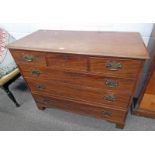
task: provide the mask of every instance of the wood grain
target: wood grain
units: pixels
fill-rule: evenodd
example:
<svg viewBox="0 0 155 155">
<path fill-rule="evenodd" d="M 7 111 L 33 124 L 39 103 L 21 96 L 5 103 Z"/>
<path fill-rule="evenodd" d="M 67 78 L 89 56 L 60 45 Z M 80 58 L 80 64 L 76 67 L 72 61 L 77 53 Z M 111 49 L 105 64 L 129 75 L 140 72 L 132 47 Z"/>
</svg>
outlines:
<svg viewBox="0 0 155 155">
<path fill-rule="evenodd" d="M 14 51 L 13 49 L 11 53 L 15 60 L 18 65 L 22 65 L 22 64 L 24 65 L 29 64 L 30 66 L 33 65 L 41 66 L 45 66 L 47 65 L 46 62 L 45 58 L 45 54 L 40 52 L 36 52 L 30 51 L 32 52 L 27 52 L 23 50 L 24 51 L 20 51 L 12 52 Z M 28 61 L 24 58 L 26 57 L 28 56 L 32 57 L 33 60 L 32 61 Z"/>
<path fill-rule="evenodd" d="M 99 58 L 91 57 L 90 60 L 90 72 L 111 77 L 115 77 L 132 78 L 136 78 L 139 73 L 140 68 L 143 63 L 143 61 L 135 60 L 122 59 L 110 58 Z M 106 66 L 111 63 L 120 64 L 122 65 L 122 68 L 112 71 L 114 70 L 109 70 Z"/>
<path fill-rule="evenodd" d="M 150 94 L 155 95 L 155 68 L 152 72 L 152 74 L 146 89 L 146 94 Z"/>
<path fill-rule="evenodd" d="M 138 111 L 140 109 L 142 109 L 144 113 L 145 109 L 146 111 L 150 111 L 155 113 L 155 63 L 153 60 L 153 64 L 152 67 L 150 71 L 150 76 L 149 74 L 145 89 L 142 95 L 140 103 L 138 107 Z"/>
<path fill-rule="evenodd" d="M 124 124 L 124 118 L 125 118 L 127 113 L 126 111 L 110 109 L 108 108 L 101 108 L 94 106 L 90 106 L 76 102 L 65 100 L 61 100 L 57 98 L 48 97 L 35 94 L 33 94 L 35 100 L 40 107 L 44 107 L 49 108 L 49 107 L 62 109 L 67 111 L 74 112 L 86 115 L 94 116 L 94 117 L 107 120 L 113 122 L 117 123 L 121 123 Z"/>
<path fill-rule="evenodd" d="M 148 110 L 153 112 L 154 111 L 155 113 L 155 95 L 145 93 L 142 100 L 140 105 L 139 108 L 144 110 Z"/>
<path fill-rule="evenodd" d="M 58 97 L 63 99 L 65 98 L 69 100 L 73 100 L 81 102 L 86 102 L 87 104 L 94 105 L 103 106 L 101 107 L 107 106 L 112 107 L 125 109 L 128 107 L 129 101 L 131 96 L 120 91 L 110 90 L 96 90 L 86 87 L 68 84 L 60 82 L 40 80 L 36 79 L 34 82 L 32 79 L 27 79 L 28 83 L 32 92 L 39 94 L 43 94 L 47 96 L 58 96 Z M 111 95 L 115 97 L 114 101 L 108 101 L 104 98 L 109 95 Z"/>
<path fill-rule="evenodd" d="M 8 45 L 9 50 L 10 49 L 14 49 L 18 50 L 20 49 L 38 51 L 61 53 L 68 53 L 84 55 L 103 56 L 121 57 L 126 58 L 132 58 L 145 59 L 149 58 L 149 56 L 142 39 L 139 33 L 131 32 L 96 32 L 90 31 L 92 32 L 86 31 L 60 31 L 44 30 L 40 30 L 38 31 L 33 33 L 15 42 Z"/>
<path fill-rule="evenodd" d="M 155 118 L 155 54 L 154 56 L 155 50 L 155 26 L 154 26 L 149 42 L 148 48 L 150 52 L 152 55 L 152 59 L 149 70 L 147 76 L 147 78 L 144 84 L 144 86 L 142 90 L 139 98 L 137 102 L 137 105 L 133 112 L 134 114 L 147 117 L 154 118 Z"/>
<path fill-rule="evenodd" d="M 131 94 L 133 90 L 135 84 L 135 80 L 129 80 L 121 78 L 106 77 L 104 76 L 93 75 L 89 73 L 79 73 L 75 72 L 67 71 L 52 69 L 48 67 L 31 66 L 27 65 L 26 65 L 19 66 L 23 73 L 25 78 L 30 78 L 35 80 L 36 79 L 47 80 L 58 82 L 62 82 L 80 86 L 90 87 L 96 89 L 107 90 L 113 90 L 122 92 L 127 94 Z M 109 80 L 112 80 L 118 84 L 116 87 L 110 87 L 105 83 Z M 38 71 L 40 73 L 38 74 L 33 74 L 34 71 Z"/>
<path fill-rule="evenodd" d="M 47 54 L 46 57 L 47 62 L 47 66 L 51 68 L 65 70 L 83 71 L 85 71 L 86 73 L 87 69 L 87 58 L 79 55 L 74 56 L 76 55 L 56 54 Z"/>
</svg>

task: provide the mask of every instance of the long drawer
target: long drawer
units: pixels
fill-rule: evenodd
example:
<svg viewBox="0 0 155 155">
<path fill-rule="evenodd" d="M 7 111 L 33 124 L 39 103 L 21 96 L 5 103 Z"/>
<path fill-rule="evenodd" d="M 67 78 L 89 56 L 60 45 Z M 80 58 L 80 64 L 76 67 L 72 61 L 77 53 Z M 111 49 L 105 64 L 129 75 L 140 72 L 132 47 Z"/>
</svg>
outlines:
<svg viewBox="0 0 155 155">
<path fill-rule="evenodd" d="M 25 78 L 32 78 L 37 79 L 37 78 L 45 80 L 51 80 L 56 82 L 59 81 L 75 85 L 78 85 L 87 87 L 91 87 L 95 89 L 107 90 L 114 90 L 118 92 L 121 92 L 126 93 L 130 95 L 132 93 L 135 83 L 135 81 L 134 80 L 130 80 L 119 78 L 107 77 L 94 75 L 88 74 L 71 72 L 56 70 L 52 69 L 48 67 L 29 66 L 25 66 L 27 65 L 21 67 L 22 73 L 23 73 Z"/>
<path fill-rule="evenodd" d="M 75 102 L 67 100 L 63 100 L 59 98 L 56 98 L 50 97 L 34 94 L 33 95 L 33 96 L 35 100 L 38 104 L 40 104 L 44 107 L 50 107 L 63 109 L 67 111 L 77 112 L 78 113 L 88 115 L 94 116 L 94 117 L 108 120 L 108 121 L 120 123 L 124 122 L 127 112 L 127 111 L 112 109 L 108 108 L 104 108 L 82 104 Z"/>
<path fill-rule="evenodd" d="M 130 99 L 130 95 L 126 94 L 122 93 L 124 92 L 119 93 L 115 91 L 107 90 L 96 90 L 86 87 L 73 85 L 62 82 L 48 81 L 40 80 L 36 79 L 36 80 L 27 78 L 28 84 L 30 88 L 33 93 L 42 94 L 49 96 L 58 96 L 59 98 L 63 98 L 77 101 L 86 102 L 89 104 L 101 106 L 106 106 L 104 105 L 111 107 L 122 108 L 126 109 L 128 106 Z"/>
<path fill-rule="evenodd" d="M 108 76 L 116 77 L 131 78 L 136 78 L 139 73 L 140 70 L 143 63 L 143 61 L 137 60 L 128 59 L 110 58 L 102 58 L 90 57 L 90 71 L 91 73 L 103 75 Z"/>
</svg>

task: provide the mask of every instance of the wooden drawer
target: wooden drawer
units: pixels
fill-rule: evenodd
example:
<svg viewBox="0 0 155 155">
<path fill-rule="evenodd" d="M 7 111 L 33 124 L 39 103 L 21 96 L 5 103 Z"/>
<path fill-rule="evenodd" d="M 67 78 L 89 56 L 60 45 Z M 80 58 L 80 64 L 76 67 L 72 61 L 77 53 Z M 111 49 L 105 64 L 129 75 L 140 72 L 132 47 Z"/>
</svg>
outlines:
<svg viewBox="0 0 155 155">
<path fill-rule="evenodd" d="M 89 115 L 93 116 L 97 118 L 106 119 L 106 120 L 118 123 L 123 123 L 125 119 L 127 112 L 127 111 L 118 110 L 114 109 L 97 107 L 98 106 L 92 106 L 75 102 L 67 100 L 62 100 L 58 98 L 49 97 L 45 96 L 37 95 L 38 94 L 33 94 L 35 101 L 39 104 L 40 104 L 44 107 L 51 107 L 63 109 L 67 111 L 75 112 L 78 113 L 82 114 Z"/>
<path fill-rule="evenodd" d="M 52 68 L 63 70 L 67 70 L 82 71 L 87 71 L 87 58 L 83 56 L 78 55 L 62 54 L 47 54 L 47 65 Z"/>
<path fill-rule="evenodd" d="M 32 65 L 30 66 L 34 65 L 41 66 L 46 66 L 45 54 L 40 52 L 23 51 L 13 51 L 12 54 L 15 60 L 18 65 L 25 66 L 27 64 Z"/>
<path fill-rule="evenodd" d="M 27 80 L 31 90 L 33 93 L 42 94 L 49 96 L 58 96 L 59 98 L 73 100 L 80 102 L 87 102 L 88 104 L 101 106 L 101 107 L 106 105 L 107 106 L 111 107 L 122 108 L 126 109 L 128 106 L 130 99 L 130 95 L 126 94 L 122 93 L 124 92 L 119 92 L 108 90 L 103 90 L 103 91 L 91 89 L 87 87 L 73 85 L 61 82 L 37 80 L 34 81 L 33 79 L 25 79 Z"/>
<path fill-rule="evenodd" d="M 132 78 L 136 78 L 139 73 L 142 66 L 143 62 L 142 60 L 136 60 L 126 59 L 108 58 L 99 58 L 91 57 L 90 60 L 90 72 L 92 73 L 99 74 L 112 77 L 117 77 Z"/>
<path fill-rule="evenodd" d="M 64 71 L 62 71 L 51 69 L 47 67 L 31 67 L 23 66 L 21 69 L 23 73 L 25 78 L 32 78 L 36 79 L 37 78 L 47 80 L 59 81 L 75 85 L 80 85 L 87 87 L 91 87 L 95 89 L 100 89 L 104 90 L 108 89 L 109 90 L 113 90 L 130 94 L 132 93 L 135 83 L 135 81 L 133 80 L 128 80 L 120 78 L 116 78 L 99 76 L 87 74 L 80 73 L 76 73 Z"/>
</svg>

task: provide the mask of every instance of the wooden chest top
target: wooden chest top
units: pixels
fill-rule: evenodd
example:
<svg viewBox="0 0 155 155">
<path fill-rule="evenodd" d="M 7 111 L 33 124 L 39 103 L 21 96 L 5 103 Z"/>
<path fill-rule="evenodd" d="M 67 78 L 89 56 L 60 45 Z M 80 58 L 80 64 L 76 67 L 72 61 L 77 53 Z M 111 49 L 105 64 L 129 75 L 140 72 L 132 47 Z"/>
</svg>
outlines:
<svg viewBox="0 0 155 155">
<path fill-rule="evenodd" d="M 47 52 L 62 53 L 79 54 L 83 55 L 102 56 L 119 57 L 126 58 L 145 59 L 149 58 L 149 56 L 142 39 L 139 33 L 133 32 L 115 32 L 83 31 L 71 31 L 39 30 L 21 39 L 10 44 L 9 44 L 8 48 L 11 49 L 29 50 Z"/>
</svg>

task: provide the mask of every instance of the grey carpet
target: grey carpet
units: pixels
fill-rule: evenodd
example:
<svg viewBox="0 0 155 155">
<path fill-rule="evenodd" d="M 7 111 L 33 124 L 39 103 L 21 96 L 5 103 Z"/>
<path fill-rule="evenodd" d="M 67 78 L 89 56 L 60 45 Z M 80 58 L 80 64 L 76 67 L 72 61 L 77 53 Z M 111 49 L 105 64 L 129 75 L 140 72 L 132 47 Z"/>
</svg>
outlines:
<svg viewBox="0 0 155 155">
<path fill-rule="evenodd" d="M 117 129 L 114 124 L 107 122 L 103 120 L 98 120 L 94 118 L 80 115 L 72 113 L 61 111 L 63 110 L 51 109 L 47 109 L 43 111 L 38 110 L 32 97 L 29 91 L 26 87 L 24 80 L 21 78 L 11 85 L 11 89 L 19 103 L 22 104 L 20 108 L 16 108 L 12 102 L 3 91 L 3 90 L 0 89 L 0 130 L 2 131 L 6 130 L 7 131 L 58 131 L 114 131 L 114 130 L 118 131 L 122 131 L 121 129 Z M 155 120 L 141 117 L 139 117 L 128 114 L 127 120 L 126 121 L 126 125 L 123 131 L 127 130 L 128 131 L 132 131 L 139 130 L 143 131 L 148 130 L 150 131 L 155 130 Z"/>
</svg>

